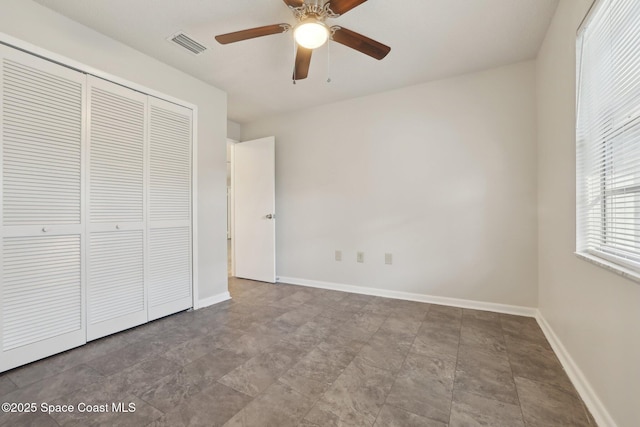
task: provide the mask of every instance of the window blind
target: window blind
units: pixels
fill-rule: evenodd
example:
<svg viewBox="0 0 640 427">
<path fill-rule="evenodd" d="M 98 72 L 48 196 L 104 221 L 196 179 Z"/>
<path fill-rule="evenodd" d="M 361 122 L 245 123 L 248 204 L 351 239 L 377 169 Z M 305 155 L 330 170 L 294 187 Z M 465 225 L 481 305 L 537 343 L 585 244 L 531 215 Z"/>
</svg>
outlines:
<svg viewBox="0 0 640 427">
<path fill-rule="evenodd" d="M 577 127 L 576 131 L 577 171 L 577 251 L 593 255 L 640 272 L 640 0 L 598 0 L 579 32 L 577 40 Z"/>
</svg>

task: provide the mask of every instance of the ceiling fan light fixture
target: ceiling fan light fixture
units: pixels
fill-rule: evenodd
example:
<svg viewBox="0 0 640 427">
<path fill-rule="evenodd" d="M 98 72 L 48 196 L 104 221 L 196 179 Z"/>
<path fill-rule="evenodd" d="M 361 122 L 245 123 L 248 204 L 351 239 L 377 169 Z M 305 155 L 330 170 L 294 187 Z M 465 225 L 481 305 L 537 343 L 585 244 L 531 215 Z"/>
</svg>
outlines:
<svg viewBox="0 0 640 427">
<path fill-rule="evenodd" d="M 323 23 L 313 18 L 310 18 L 297 25 L 294 30 L 294 38 L 297 44 L 308 49 L 315 49 L 323 45 L 329 39 L 329 28 Z"/>
</svg>

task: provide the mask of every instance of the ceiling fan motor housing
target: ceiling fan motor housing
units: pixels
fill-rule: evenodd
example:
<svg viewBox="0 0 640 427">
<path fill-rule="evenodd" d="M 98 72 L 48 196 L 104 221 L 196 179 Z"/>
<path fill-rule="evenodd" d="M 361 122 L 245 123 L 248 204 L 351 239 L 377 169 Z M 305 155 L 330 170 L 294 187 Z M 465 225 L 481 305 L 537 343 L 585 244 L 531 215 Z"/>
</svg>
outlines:
<svg viewBox="0 0 640 427">
<path fill-rule="evenodd" d="M 308 0 L 299 7 L 290 6 L 290 8 L 294 13 L 298 21 L 303 21 L 309 17 L 313 17 L 320 21 L 324 21 L 328 18 L 336 18 L 340 15 L 335 13 L 331 10 L 331 2 L 325 2 L 321 0 Z"/>
</svg>

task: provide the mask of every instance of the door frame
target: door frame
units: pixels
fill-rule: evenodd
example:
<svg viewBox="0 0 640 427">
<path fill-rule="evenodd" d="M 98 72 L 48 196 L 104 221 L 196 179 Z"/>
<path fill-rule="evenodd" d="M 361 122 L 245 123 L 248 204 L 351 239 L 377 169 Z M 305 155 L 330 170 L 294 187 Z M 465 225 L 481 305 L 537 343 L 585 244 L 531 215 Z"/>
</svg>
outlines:
<svg viewBox="0 0 640 427">
<path fill-rule="evenodd" d="M 227 213 L 230 218 L 228 218 L 231 245 L 228 247 L 227 260 L 231 255 L 231 276 L 235 276 L 235 229 L 235 176 L 234 172 L 235 164 L 235 145 L 241 142 L 227 137 L 227 157 L 229 160 L 229 177 L 231 184 L 231 190 L 227 189 L 228 193 L 227 200 Z"/>
</svg>

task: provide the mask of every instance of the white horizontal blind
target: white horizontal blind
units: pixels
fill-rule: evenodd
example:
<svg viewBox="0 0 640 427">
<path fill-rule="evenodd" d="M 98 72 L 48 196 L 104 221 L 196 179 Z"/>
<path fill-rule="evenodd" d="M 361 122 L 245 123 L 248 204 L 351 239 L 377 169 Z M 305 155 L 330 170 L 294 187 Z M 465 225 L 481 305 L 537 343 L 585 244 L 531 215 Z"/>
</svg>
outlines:
<svg viewBox="0 0 640 427">
<path fill-rule="evenodd" d="M 3 206 L 3 224 L 7 226 L 49 224 L 79 224 L 81 216 L 81 145 L 83 88 L 81 83 L 69 80 L 7 58 L 2 62 L 3 83 L 2 92 L 3 112 L 3 184 L 2 188 Z"/>
<path fill-rule="evenodd" d="M 82 325 L 81 258 L 80 235 L 60 235 L 58 236 L 14 237 L 4 237 L 2 247 L 3 256 L 2 295 L 3 330 L 2 350 L 5 351 L 81 329 Z"/>
<path fill-rule="evenodd" d="M 577 250 L 599 256 L 608 260 L 640 271 L 640 2 L 636 0 L 600 0 L 578 38 L 577 159 Z"/>
<path fill-rule="evenodd" d="M 92 86 L 91 90 L 90 163 L 90 219 L 92 223 L 101 222 L 143 222 L 143 159 L 144 149 L 145 103 L 134 99 Z"/>
</svg>

